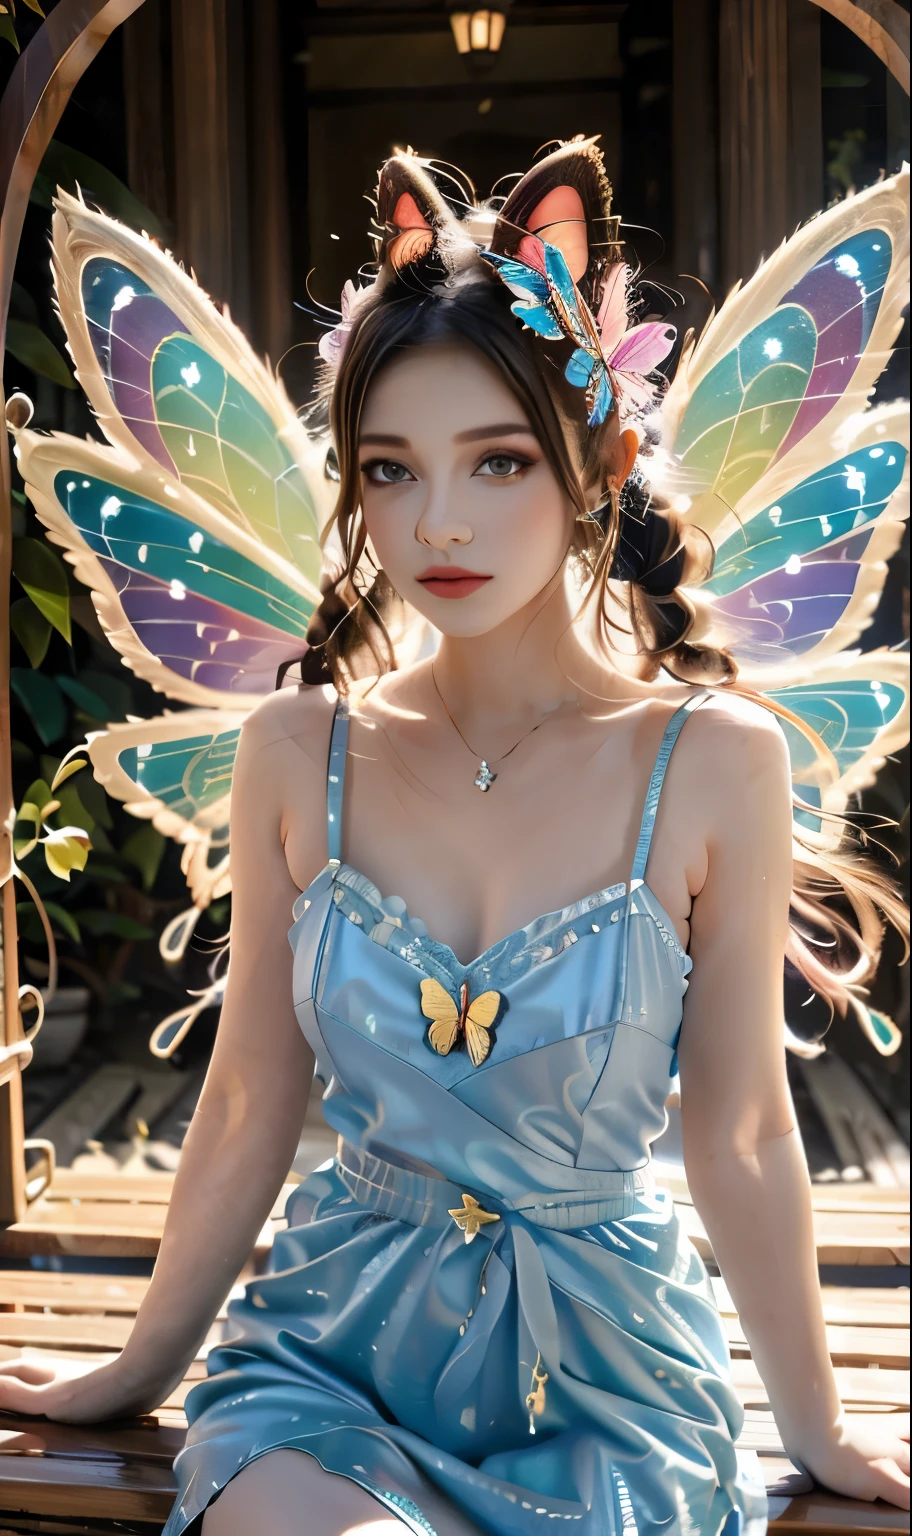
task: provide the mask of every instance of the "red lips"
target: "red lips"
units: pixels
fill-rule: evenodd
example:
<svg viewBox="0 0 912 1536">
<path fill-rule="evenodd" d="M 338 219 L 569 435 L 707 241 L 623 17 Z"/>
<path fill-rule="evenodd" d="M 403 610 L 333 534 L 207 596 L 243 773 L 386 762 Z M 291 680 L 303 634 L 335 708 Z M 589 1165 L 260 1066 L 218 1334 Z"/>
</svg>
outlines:
<svg viewBox="0 0 912 1536">
<path fill-rule="evenodd" d="M 456 566 L 435 566 L 428 568 L 417 577 L 418 582 L 432 595 L 448 599 L 462 598 L 470 595 L 493 578 L 488 575 L 484 575 Z"/>
</svg>

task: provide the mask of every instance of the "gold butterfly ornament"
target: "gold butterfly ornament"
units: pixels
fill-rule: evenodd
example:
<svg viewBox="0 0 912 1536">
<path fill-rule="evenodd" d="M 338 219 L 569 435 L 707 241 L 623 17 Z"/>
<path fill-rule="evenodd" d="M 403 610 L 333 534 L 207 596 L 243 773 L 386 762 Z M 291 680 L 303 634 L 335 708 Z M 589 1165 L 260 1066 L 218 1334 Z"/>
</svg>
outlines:
<svg viewBox="0 0 912 1536">
<path fill-rule="evenodd" d="M 494 990 L 486 991 L 470 1000 L 468 983 L 460 985 L 458 1002 L 437 979 L 426 978 L 421 981 L 421 1011 L 430 1022 L 426 1038 L 431 1047 L 439 1054 L 445 1056 L 455 1049 L 465 1048 L 474 1067 L 480 1067 L 491 1052 L 495 1038 L 494 1027 L 504 1002 L 502 995 Z"/>
</svg>

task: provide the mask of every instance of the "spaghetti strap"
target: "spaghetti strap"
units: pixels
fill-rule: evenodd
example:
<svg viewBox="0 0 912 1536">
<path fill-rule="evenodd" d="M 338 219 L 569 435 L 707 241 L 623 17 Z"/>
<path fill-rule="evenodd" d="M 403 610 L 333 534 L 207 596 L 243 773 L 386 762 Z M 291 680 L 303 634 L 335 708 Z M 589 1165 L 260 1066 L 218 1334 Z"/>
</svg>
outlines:
<svg viewBox="0 0 912 1536">
<path fill-rule="evenodd" d="M 344 780 L 349 730 L 349 708 L 346 700 L 340 698 L 336 706 L 331 736 L 327 777 L 327 839 L 330 865 L 341 863 L 342 843 L 342 820 Z"/>
<path fill-rule="evenodd" d="M 674 745 L 682 728 L 690 714 L 711 696 L 711 690 L 706 689 L 697 693 L 676 710 L 667 724 L 649 783 L 631 875 L 631 888 L 644 880 L 664 777 Z"/>
</svg>

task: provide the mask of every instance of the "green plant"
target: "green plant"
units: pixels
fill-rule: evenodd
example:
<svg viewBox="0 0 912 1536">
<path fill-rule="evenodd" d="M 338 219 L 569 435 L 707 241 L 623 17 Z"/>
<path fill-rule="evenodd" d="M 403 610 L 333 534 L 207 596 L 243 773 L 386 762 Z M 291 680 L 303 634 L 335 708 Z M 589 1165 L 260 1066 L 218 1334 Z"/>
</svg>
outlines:
<svg viewBox="0 0 912 1536">
<path fill-rule="evenodd" d="M 17 54 L 21 51 L 15 27 L 16 0 L 0 0 L 0 40 L 5 41 L 13 47 Z M 22 0 L 26 7 L 43 18 L 45 14 L 37 0 Z"/>
</svg>

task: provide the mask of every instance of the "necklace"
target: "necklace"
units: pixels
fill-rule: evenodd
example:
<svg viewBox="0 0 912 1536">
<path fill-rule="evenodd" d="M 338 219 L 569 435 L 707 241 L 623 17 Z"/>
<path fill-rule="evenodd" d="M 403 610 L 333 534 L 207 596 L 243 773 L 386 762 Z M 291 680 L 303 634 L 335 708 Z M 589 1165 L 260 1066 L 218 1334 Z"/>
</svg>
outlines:
<svg viewBox="0 0 912 1536">
<path fill-rule="evenodd" d="M 431 674 L 435 690 L 449 721 L 472 756 L 479 759 L 477 772 L 473 782 L 475 787 L 485 793 L 489 791 L 498 776 L 493 770 L 492 765 L 485 757 L 481 756 L 470 746 L 450 711 L 440 690 L 432 663 Z M 501 764 L 529 737 L 545 724 L 548 715 L 522 735 L 508 751 L 493 761 L 494 766 Z"/>
</svg>

